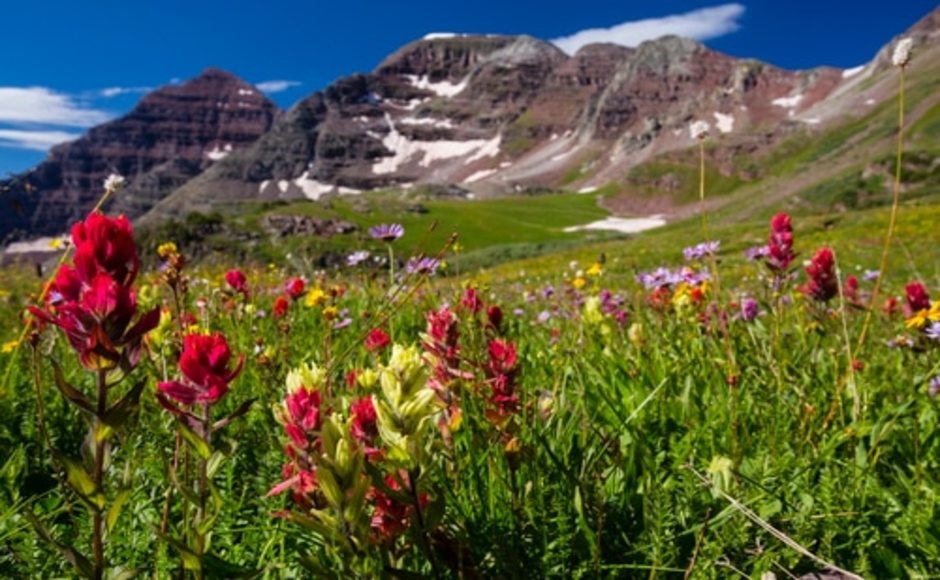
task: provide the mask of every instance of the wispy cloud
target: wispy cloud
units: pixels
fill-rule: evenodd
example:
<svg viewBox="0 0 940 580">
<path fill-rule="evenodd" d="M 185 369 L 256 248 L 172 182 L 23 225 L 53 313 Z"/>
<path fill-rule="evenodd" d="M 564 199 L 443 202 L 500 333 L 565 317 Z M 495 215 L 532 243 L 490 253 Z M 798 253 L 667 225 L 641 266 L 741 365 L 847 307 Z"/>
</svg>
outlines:
<svg viewBox="0 0 940 580">
<path fill-rule="evenodd" d="M 302 83 L 298 81 L 288 80 L 270 80 L 257 83 L 254 85 L 261 91 L 269 94 L 274 93 L 281 92 L 293 87 L 302 85 Z"/>
<path fill-rule="evenodd" d="M 42 87 L 0 87 L 0 122 L 19 124 L 42 124 L 72 127 L 85 127 L 101 123 L 109 119 L 111 115 L 107 112 L 83 105 L 70 96 Z"/>
<path fill-rule="evenodd" d="M 583 30 L 568 36 L 552 39 L 553 43 L 567 53 L 572 54 L 585 45 L 593 43 L 612 43 L 630 47 L 635 46 L 646 40 L 651 40 L 670 34 L 701 40 L 715 38 L 735 31 L 740 28 L 739 20 L 745 11 L 745 6 L 737 3 L 729 3 L 673 15 L 626 22 L 607 28 L 600 28 Z"/>
<path fill-rule="evenodd" d="M 102 89 L 97 92 L 98 95 L 105 98 L 111 98 L 127 94 L 137 94 L 149 92 L 154 88 L 145 86 L 127 87 L 114 86 L 116 87 L 109 87 Z"/>
<path fill-rule="evenodd" d="M 40 130 L 32 130 L 0 129 L 0 146 L 41 151 L 46 151 L 53 146 L 68 141 L 78 138 L 80 135 L 62 131 L 52 130 L 48 131 Z"/>
</svg>

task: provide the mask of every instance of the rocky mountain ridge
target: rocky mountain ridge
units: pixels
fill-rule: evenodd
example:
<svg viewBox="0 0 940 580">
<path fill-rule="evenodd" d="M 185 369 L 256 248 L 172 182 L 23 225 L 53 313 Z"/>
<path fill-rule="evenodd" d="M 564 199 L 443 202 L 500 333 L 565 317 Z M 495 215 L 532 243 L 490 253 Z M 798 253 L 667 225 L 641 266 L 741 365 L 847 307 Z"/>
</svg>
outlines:
<svg viewBox="0 0 940 580">
<path fill-rule="evenodd" d="M 447 185 L 478 197 L 547 186 L 588 192 L 609 184 L 628 184 L 631 169 L 667 153 L 690 147 L 689 123 L 703 119 L 711 124 L 714 159 L 724 172 L 743 156 L 769 150 L 796 132 L 810 132 L 863 113 L 891 96 L 890 44 L 862 68 L 843 70 L 827 67 L 792 72 L 759 61 L 730 57 L 689 39 L 665 37 L 630 48 L 607 44 L 587 45 L 570 57 L 551 44 L 528 36 L 478 36 L 436 35 L 407 44 L 383 60 L 371 73 L 346 76 L 281 113 L 257 90 L 226 73 L 212 70 L 181 87 L 167 87 L 145 97 L 128 116 L 93 129 L 80 140 L 57 147 L 40 166 L 6 186 L 17 206 L 17 216 L 0 217 L 0 240 L 18 228 L 32 234 L 56 233 L 89 208 L 105 175 L 115 170 L 128 176 L 132 187 L 115 202 L 114 209 L 151 221 L 244 200 L 320 198 L 325 195 L 353 195 L 376 189 Z M 933 52 L 940 21 L 940 7 L 909 30 L 917 51 Z M 743 179 L 759 179 L 759 173 L 742 171 Z"/>
</svg>

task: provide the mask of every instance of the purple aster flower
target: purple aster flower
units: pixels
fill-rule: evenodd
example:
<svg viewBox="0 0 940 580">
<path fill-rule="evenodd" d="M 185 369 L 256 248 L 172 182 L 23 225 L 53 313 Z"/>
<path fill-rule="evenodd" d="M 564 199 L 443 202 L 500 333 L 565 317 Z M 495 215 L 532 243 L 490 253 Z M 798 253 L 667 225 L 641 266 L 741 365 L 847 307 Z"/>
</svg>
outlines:
<svg viewBox="0 0 940 580">
<path fill-rule="evenodd" d="M 928 392 L 931 398 L 936 398 L 939 393 L 940 395 L 940 375 L 933 378 L 930 382 Z"/>
<path fill-rule="evenodd" d="M 523 309 L 519 308 L 516 308 L 512 311 L 515 316 L 520 316 L 524 315 L 525 311 Z"/>
<path fill-rule="evenodd" d="M 769 255 L 769 247 L 766 245 L 762 245 L 749 248 L 745 250 L 745 256 L 747 260 L 752 261 L 756 261 L 764 258 Z"/>
<path fill-rule="evenodd" d="M 436 259 L 427 257 L 416 258 L 409 259 L 406 265 L 406 272 L 409 274 L 425 274 L 430 275 L 434 274 L 440 265 L 440 261 Z"/>
<path fill-rule="evenodd" d="M 925 335 L 930 339 L 936 341 L 940 341 L 940 322 L 934 322 L 925 329 Z"/>
<path fill-rule="evenodd" d="M 360 250 L 352 253 L 347 258 L 347 264 L 352 267 L 357 266 L 366 260 L 371 256 L 370 252 L 364 250 Z"/>
<path fill-rule="evenodd" d="M 541 292 L 543 297 L 543 298 L 547 299 L 554 295 L 555 294 L 555 290 L 553 286 L 549 284 L 544 287 Z"/>
<path fill-rule="evenodd" d="M 380 224 L 369 229 L 369 235 L 374 239 L 389 243 L 393 242 L 402 237 L 405 232 L 404 227 L 400 224 Z"/>
<path fill-rule="evenodd" d="M 538 315 L 537 320 L 537 322 L 543 324 L 547 322 L 551 317 L 551 314 L 546 310 L 547 311 L 543 311 Z"/>
<path fill-rule="evenodd" d="M 352 324 L 352 318 L 347 317 L 337 322 L 333 325 L 333 329 L 339 330 L 347 327 Z"/>
<path fill-rule="evenodd" d="M 880 271 L 876 270 L 866 270 L 863 274 L 863 281 L 869 282 L 877 280 L 880 275 Z"/>
<path fill-rule="evenodd" d="M 700 260 L 709 256 L 716 254 L 720 245 L 720 241 L 706 241 L 691 247 L 684 248 L 683 253 L 685 260 L 688 261 Z"/>
</svg>

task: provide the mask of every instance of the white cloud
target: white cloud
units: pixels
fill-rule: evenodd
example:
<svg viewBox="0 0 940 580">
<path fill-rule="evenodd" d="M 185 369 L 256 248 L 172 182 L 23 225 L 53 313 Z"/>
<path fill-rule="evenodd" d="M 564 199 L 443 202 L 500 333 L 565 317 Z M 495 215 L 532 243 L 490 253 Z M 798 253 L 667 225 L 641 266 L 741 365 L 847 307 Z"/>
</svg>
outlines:
<svg viewBox="0 0 940 580">
<path fill-rule="evenodd" d="M 75 127 L 86 127 L 107 121 L 111 116 L 107 112 L 83 106 L 70 96 L 55 92 L 45 87 L 0 87 L 0 122 L 19 124 L 46 124 Z"/>
<path fill-rule="evenodd" d="M 132 94 L 145 93 L 153 90 L 152 87 L 139 86 L 137 87 L 119 87 L 110 87 L 100 90 L 97 94 L 105 98 L 111 98 L 126 94 Z"/>
<path fill-rule="evenodd" d="M 0 146 L 41 151 L 45 151 L 55 145 L 78 138 L 80 135 L 66 132 L 53 130 L 46 131 L 36 130 L 38 131 L 9 129 L 0 129 Z"/>
<path fill-rule="evenodd" d="M 298 81 L 288 80 L 270 80 L 257 83 L 254 85 L 261 91 L 269 94 L 274 93 L 281 92 L 293 87 L 302 85 L 302 83 Z"/>
<path fill-rule="evenodd" d="M 573 54 L 583 46 L 593 43 L 612 43 L 630 47 L 636 46 L 644 41 L 656 39 L 666 35 L 676 35 L 701 40 L 715 38 L 737 30 L 741 27 L 738 21 L 745 11 L 745 6 L 737 3 L 729 3 L 679 14 L 622 23 L 608 28 L 600 28 L 583 30 L 568 36 L 557 38 L 550 41 L 569 54 Z"/>
</svg>

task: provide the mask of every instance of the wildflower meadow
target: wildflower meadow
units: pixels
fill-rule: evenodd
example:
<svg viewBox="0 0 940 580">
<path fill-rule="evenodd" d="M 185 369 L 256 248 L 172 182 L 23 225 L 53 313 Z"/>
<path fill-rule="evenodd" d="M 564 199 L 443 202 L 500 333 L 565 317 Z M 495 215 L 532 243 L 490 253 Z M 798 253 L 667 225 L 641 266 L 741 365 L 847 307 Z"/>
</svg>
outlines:
<svg viewBox="0 0 940 580">
<path fill-rule="evenodd" d="M 16 266 L 5 270 L 0 287 L 0 576 L 14 578 L 542 578 L 798 577 L 816 572 L 830 578 L 936 577 L 940 572 L 940 285 L 936 252 L 901 253 L 918 233 L 906 227 L 898 173 L 893 207 L 876 211 L 879 244 L 850 252 L 853 242 L 808 233 L 811 219 L 784 212 L 730 229 L 710 223 L 707 211 L 683 223 L 645 264 L 630 258 L 646 243 L 643 236 L 584 250 L 579 259 L 560 253 L 487 273 L 459 270 L 459 230 L 440 247 L 422 247 L 422 234 L 395 223 L 377 225 L 341 265 L 318 270 L 287 263 L 192 263 L 171 238 L 145 247 L 126 218 L 94 211 L 74 226 L 61 261 L 44 282 Z M 707 123 L 692 126 L 693 145 L 708 141 Z M 120 195 L 121 179 L 106 182 L 105 196 Z M 703 152 L 700 203 L 707 202 Z M 902 74 L 908 55 L 894 55 Z"/>
</svg>

